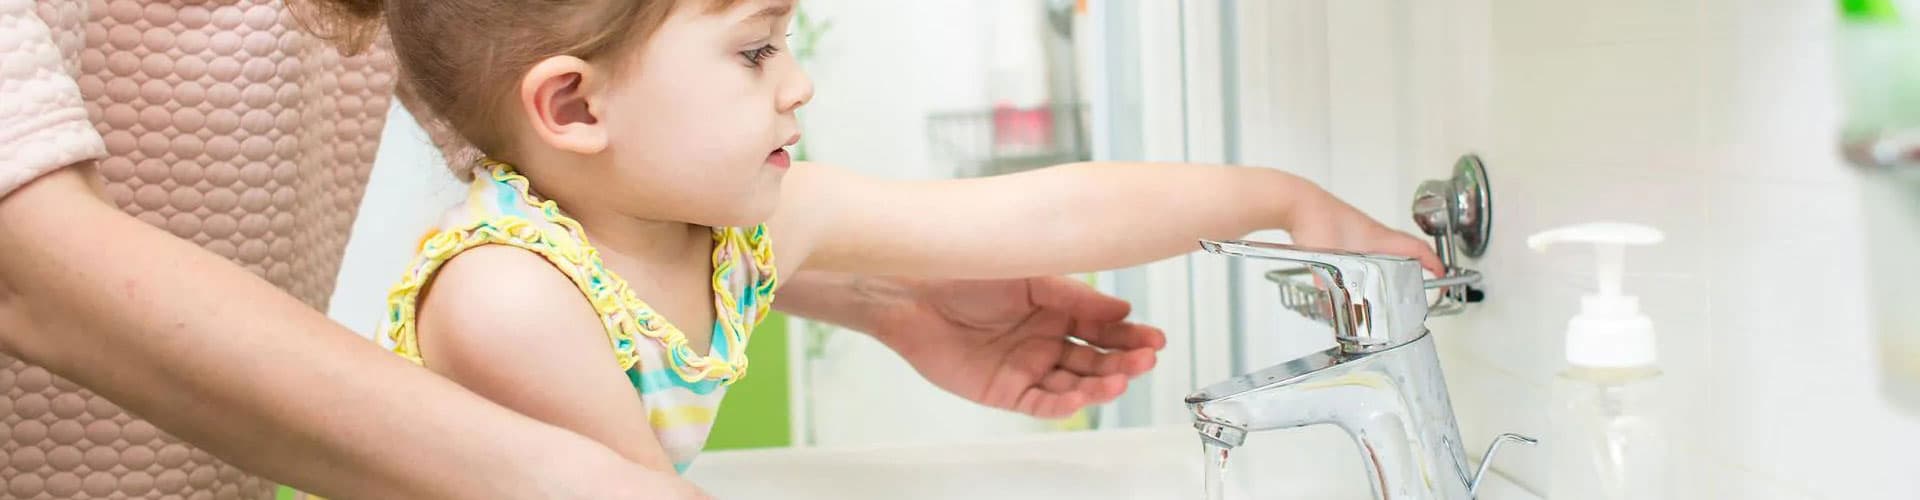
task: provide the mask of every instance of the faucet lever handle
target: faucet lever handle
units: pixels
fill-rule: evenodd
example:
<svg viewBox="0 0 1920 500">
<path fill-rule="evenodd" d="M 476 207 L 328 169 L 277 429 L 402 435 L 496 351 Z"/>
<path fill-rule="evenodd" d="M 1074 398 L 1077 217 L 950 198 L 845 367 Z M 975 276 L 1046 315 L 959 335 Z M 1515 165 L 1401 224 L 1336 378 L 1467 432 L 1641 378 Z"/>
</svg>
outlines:
<svg viewBox="0 0 1920 500">
<path fill-rule="evenodd" d="M 1217 241 L 1201 240 L 1202 248 L 1211 253 L 1237 257 L 1285 261 L 1306 264 L 1311 273 L 1328 287 L 1327 294 L 1336 339 L 1347 352 L 1371 351 L 1394 346 L 1413 340 L 1425 331 L 1423 325 L 1428 309 L 1424 289 L 1424 275 L 1418 262 L 1410 258 L 1242 240 Z"/>
<path fill-rule="evenodd" d="M 1489 471 L 1492 460 L 1501 445 L 1507 442 L 1516 442 L 1530 446 L 1537 445 L 1538 439 L 1522 435 L 1510 433 L 1503 433 L 1496 437 L 1482 457 L 1480 465 L 1478 469 L 1469 481 L 1468 486 L 1469 495 L 1477 495 L 1477 491 L 1485 475 Z"/>
</svg>

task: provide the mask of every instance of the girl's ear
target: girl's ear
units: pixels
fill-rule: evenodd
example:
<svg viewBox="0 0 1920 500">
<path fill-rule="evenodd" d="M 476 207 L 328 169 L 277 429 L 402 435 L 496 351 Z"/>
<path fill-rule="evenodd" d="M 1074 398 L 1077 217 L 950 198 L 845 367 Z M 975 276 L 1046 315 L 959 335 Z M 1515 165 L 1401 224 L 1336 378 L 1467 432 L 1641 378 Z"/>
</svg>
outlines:
<svg viewBox="0 0 1920 500">
<path fill-rule="evenodd" d="M 597 90 L 597 71 L 584 60 L 571 56 L 557 56 L 540 61 L 526 73 L 519 88 L 519 103 L 531 129 L 542 142 L 559 149 L 580 154 L 596 154 L 608 147 L 609 135 L 598 116 L 600 99 Z"/>
</svg>

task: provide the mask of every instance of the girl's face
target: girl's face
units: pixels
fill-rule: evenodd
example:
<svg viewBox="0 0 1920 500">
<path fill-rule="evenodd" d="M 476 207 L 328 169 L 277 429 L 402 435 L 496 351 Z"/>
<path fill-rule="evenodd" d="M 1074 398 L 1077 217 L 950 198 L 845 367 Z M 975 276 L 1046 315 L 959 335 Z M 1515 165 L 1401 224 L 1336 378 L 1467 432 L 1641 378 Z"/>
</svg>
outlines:
<svg viewBox="0 0 1920 500">
<path fill-rule="evenodd" d="M 777 204 L 781 181 L 791 161 L 786 150 L 801 137 L 795 111 L 812 99 L 812 84 L 788 50 L 786 33 L 795 0 L 749 0 L 717 13 L 691 4 L 675 10 L 661 27 L 626 60 L 628 71 L 607 86 L 598 116 L 607 133 L 610 185 L 638 187 L 611 191 L 632 193 L 635 199 L 613 201 L 621 211 L 651 219 L 679 221 L 712 226 L 748 226 L 766 221 Z"/>
</svg>

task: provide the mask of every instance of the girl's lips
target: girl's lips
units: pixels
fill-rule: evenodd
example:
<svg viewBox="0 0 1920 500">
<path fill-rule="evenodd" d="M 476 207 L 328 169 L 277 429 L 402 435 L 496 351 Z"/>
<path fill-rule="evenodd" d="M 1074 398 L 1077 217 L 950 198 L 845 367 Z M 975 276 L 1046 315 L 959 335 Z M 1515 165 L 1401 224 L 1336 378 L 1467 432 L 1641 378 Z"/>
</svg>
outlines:
<svg viewBox="0 0 1920 500">
<path fill-rule="evenodd" d="M 768 155 L 767 164 L 783 169 L 791 167 L 791 160 L 790 155 L 785 148 L 775 150 Z"/>
</svg>

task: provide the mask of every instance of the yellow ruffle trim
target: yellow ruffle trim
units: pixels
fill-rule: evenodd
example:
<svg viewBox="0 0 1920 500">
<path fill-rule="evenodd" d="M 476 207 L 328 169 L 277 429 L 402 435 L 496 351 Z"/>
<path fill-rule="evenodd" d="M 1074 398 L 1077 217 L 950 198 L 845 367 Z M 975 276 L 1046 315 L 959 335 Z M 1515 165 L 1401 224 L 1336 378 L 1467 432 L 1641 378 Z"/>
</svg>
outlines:
<svg viewBox="0 0 1920 500">
<path fill-rule="evenodd" d="M 767 315 L 778 282 L 770 242 L 764 224 L 750 228 L 713 228 L 714 243 L 712 288 L 724 346 L 714 345 L 709 351 L 726 353 L 726 357 L 696 354 L 688 343 L 687 336 L 635 295 L 628 283 L 607 269 L 578 222 L 560 212 L 555 203 L 532 195 L 528 180 L 506 163 L 482 159 L 493 181 L 508 183 L 549 222 L 564 229 L 567 234 L 555 234 L 524 218 L 506 215 L 493 216 L 462 227 L 431 233 L 421 244 L 414 265 L 388 295 L 389 315 L 382 336 L 393 343 L 396 353 L 417 364 L 424 364 L 418 349 L 417 312 L 418 296 L 439 268 L 464 250 L 490 244 L 513 246 L 539 254 L 564 273 L 583 292 L 602 321 L 622 370 L 631 369 L 638 361 L 637 339 L 643 337 L 657 340 L 666 348 L 674 372 L 688 383 L 719 378 L 729 384 L 743 377 L 747 367 L 746 346 L 753 328 Z M 748 297 L 750 311 L 743 311 L 739 299 L 731 290 L 730 280 L 740 252 L 746 251 L 760 278 L 749 285 L 741 296 Z"/>
</svg>

